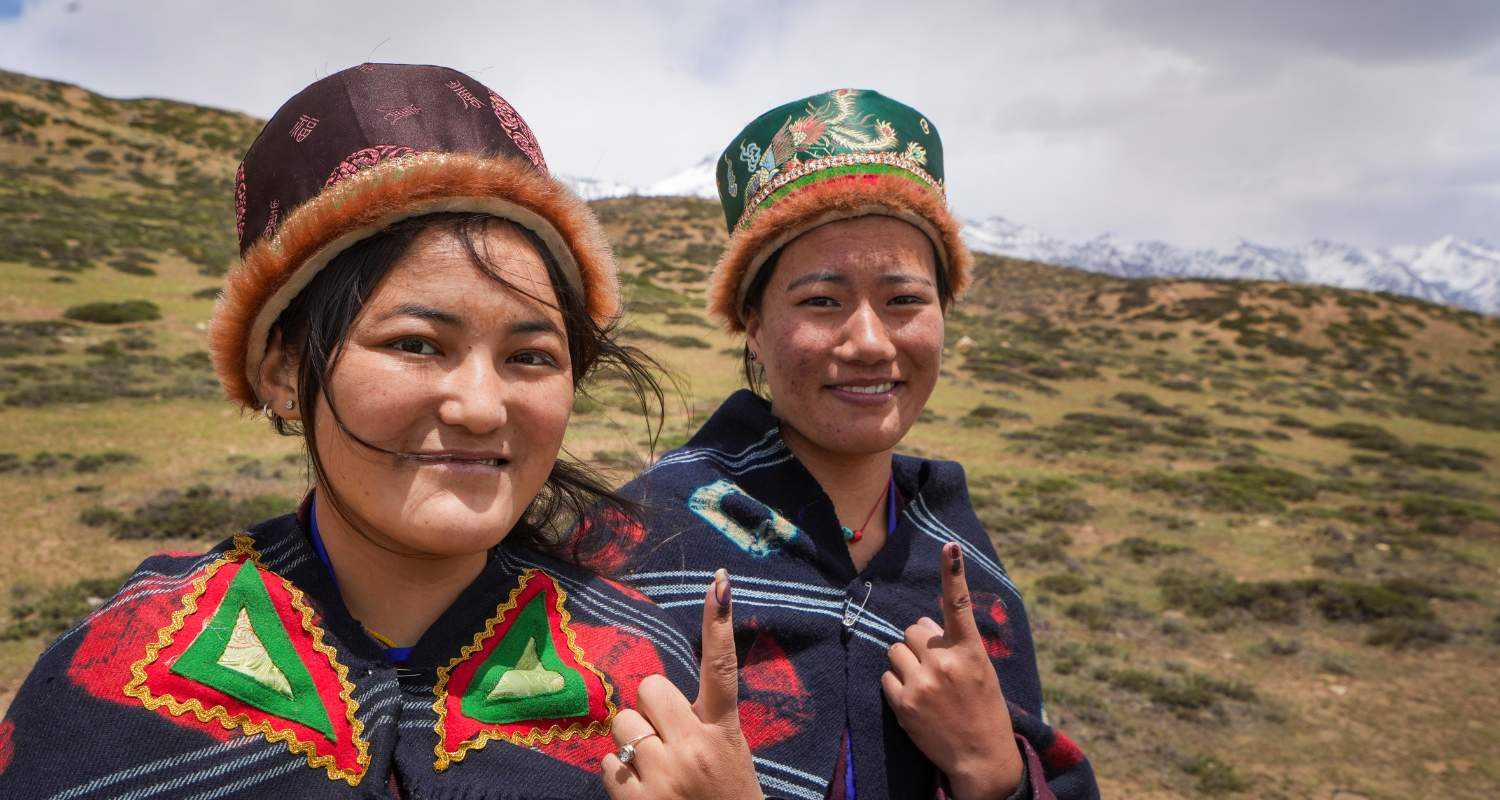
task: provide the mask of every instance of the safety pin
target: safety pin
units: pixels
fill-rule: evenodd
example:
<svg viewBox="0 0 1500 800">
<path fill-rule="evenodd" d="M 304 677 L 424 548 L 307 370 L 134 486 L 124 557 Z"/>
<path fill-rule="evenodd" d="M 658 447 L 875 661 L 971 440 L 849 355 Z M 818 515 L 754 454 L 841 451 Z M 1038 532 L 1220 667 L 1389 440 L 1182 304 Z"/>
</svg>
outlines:
<svg viewBox="0 0 1500 800">
<path fill-rule="evenodd" d="M 843 618 L 843 624 L 845 627 L 852 628 L 863 612 L 872 592 L 872 582 L 867 580 L 863 583 L 866 588 L 866 594 L 863 600 L 857 609 L 851 611 L 849 607 L 851 603 L 852 598 L 846 598 L 846 606 Z"/>
</svg>

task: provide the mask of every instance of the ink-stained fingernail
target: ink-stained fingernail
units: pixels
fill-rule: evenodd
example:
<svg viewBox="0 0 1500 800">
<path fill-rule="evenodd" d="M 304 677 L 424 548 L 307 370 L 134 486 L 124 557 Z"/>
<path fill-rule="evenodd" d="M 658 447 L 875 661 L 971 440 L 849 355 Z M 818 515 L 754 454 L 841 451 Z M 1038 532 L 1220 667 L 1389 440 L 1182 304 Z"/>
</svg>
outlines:
<svg viewBox="0 0 1500 800">
<path fill-rule="evenodd" d="M 950 542 L 944 546 L 945 554 L 949 560 L 949 569 L 952 574 L 958 574 L 962 567 L 962 554 L 960 546 L 955 542 Z"/>
<path fill-rule="evenodd" d="M 730 577 L 726 569 L 720 568 L 714 573 L 715 587 L 715 596 L 717 604 L 717 613 L 722 616 L 729 612 L 732 600 Z"/>
</svg>

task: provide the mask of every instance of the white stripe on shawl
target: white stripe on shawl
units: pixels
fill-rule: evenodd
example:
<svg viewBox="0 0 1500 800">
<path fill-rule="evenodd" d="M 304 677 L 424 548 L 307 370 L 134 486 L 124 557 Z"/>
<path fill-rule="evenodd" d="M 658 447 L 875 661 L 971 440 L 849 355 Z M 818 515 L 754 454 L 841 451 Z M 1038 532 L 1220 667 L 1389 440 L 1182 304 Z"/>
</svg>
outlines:
<svg viewBox="0 0 1500 800">
<path fill-rule="evenodd" d="M 810 609 L 838 609 L 841 613 L 848 609 L 849 598 L 840 593 L 844 600 L 836 601 L 828 599 L 804 597 L 782 591 L 764 591 L 735 585 L 733 592 L 735 603 L 744 598 L 766 600 L 783 599 L 801 604 Z M 659 597 L 702 594 L 706 588 L 697 584 L 659 584 L 650 586 L 636 585 L 640 590 L 655 600 Z M 904 632 L 888 621 L 865 608 L 856 619 L 856 624 L 865 624 L 874 630 L 894 636 L 896 640 L 904 639 Z M 675 601 L 658 601 L 658 605 L 663 607 Z M 740 583 L 737 577 L 735 583 Z"/>
</svg>

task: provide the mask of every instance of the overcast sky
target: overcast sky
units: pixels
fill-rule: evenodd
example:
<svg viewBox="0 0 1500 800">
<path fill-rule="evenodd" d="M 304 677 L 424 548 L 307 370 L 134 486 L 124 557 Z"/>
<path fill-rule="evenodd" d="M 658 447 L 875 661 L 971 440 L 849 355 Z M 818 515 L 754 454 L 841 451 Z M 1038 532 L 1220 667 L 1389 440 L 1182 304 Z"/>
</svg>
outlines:
<svg viewBox="0 0 1500 800">
<path fill-rule="evenodd" d="M 1500 2 L 1427 0 L 1085 1 L 956 3 L 598 2 L 259 0 L 0 0 L 0 67 L 69 81 L 111 96 L 163 96 L 269 116 L 283 100 L 322 75 L 366 60 L 438 63 L 467 72 L 510 100 L 528 120 L 554 170 L 642 185 L 660 179 L 718 151 L 755 115 L 779 103 L 837 86 L 872 87 L 921 109 L 943 135 L 951 201 L 966 216 L 1000 215 L 1070 239 L 1104 234 L 1222 247 L 1243 238 L 1292 245 L 1320 237 L 1364 245 L 1423 243 L 1448 234 L 1500 243 Z"/>
</svg>

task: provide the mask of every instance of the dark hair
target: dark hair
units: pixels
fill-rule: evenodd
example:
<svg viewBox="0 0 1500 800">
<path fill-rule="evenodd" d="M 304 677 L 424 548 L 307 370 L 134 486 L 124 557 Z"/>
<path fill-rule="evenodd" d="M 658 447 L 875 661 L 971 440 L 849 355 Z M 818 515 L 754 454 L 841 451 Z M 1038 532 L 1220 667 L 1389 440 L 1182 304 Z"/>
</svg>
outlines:
<svg viewBox="0 0 1500 800">
<path fill-rule="evenodd" d="M 588 396 L 588 380 L 604 372 L 626 383 L 639 401 L 653 452 L 664 421 L 664 395 L 654 373 L 662 371 L 658 362 L 637 348 L 617 343 L 613 324 L 601 326 L 587 313 L 585 296 L 564 277 L 559 264 L 536 234 L 515 223 L 482 213 L 440 212 L 401 220 L 346 249 L 329 262 L 279 316 L 271 332 L 280 334 L 285 354 L 297 364 L 298 401 L 303 409 L 315 409 L 320 396 L 325 396 L 339 430 L 361 446 L 384 454 L 393 452 L 366 441 L 346 428 L 328 386 L 349 330 L 375 289 L 421 233 L 433 229 L 446 230 L 463 242 L 473 267 L 504 287 L 542 301 L 503 278 L 474 242 L 491 225 L 508 225 L 521 232 L 543 260 L 555 290 L 567 338 L 575 391 Z M 611 508 L 632 518 L 639 516 L 639 507 L 612 491 L 597 472 L 572 458 L 564 448 L 543 485 L 505 540 L 560 556 L 568 529 L 600 508 Z M 316 447 L 317 432 L 314 415 L 306 410 L 301 424 L 275 417 L 274 426 L 280 434 L 303 436 L 311 471 L 327 500 L 359 532 L 360 525 L 328 480 Z"/>
<path fill-rule="evenodd" d="M 748 286 L 742 308 L 742 313 L 753 309 L 758 310 L 765 291 L 786 244 L 771 253 L 763 263 Z M 742 371 L 746 384 L 755 394 L 765 397 L 762 367 L 753 359 L 747 341 L 742 350 Z M 945 313 L 955 296 L 946 269 L 942 269 L 942 261 L 939 256 L 936 244 L 931 244 L 934 258 L 936 289 L 942 309 Z"/>
</svg>

